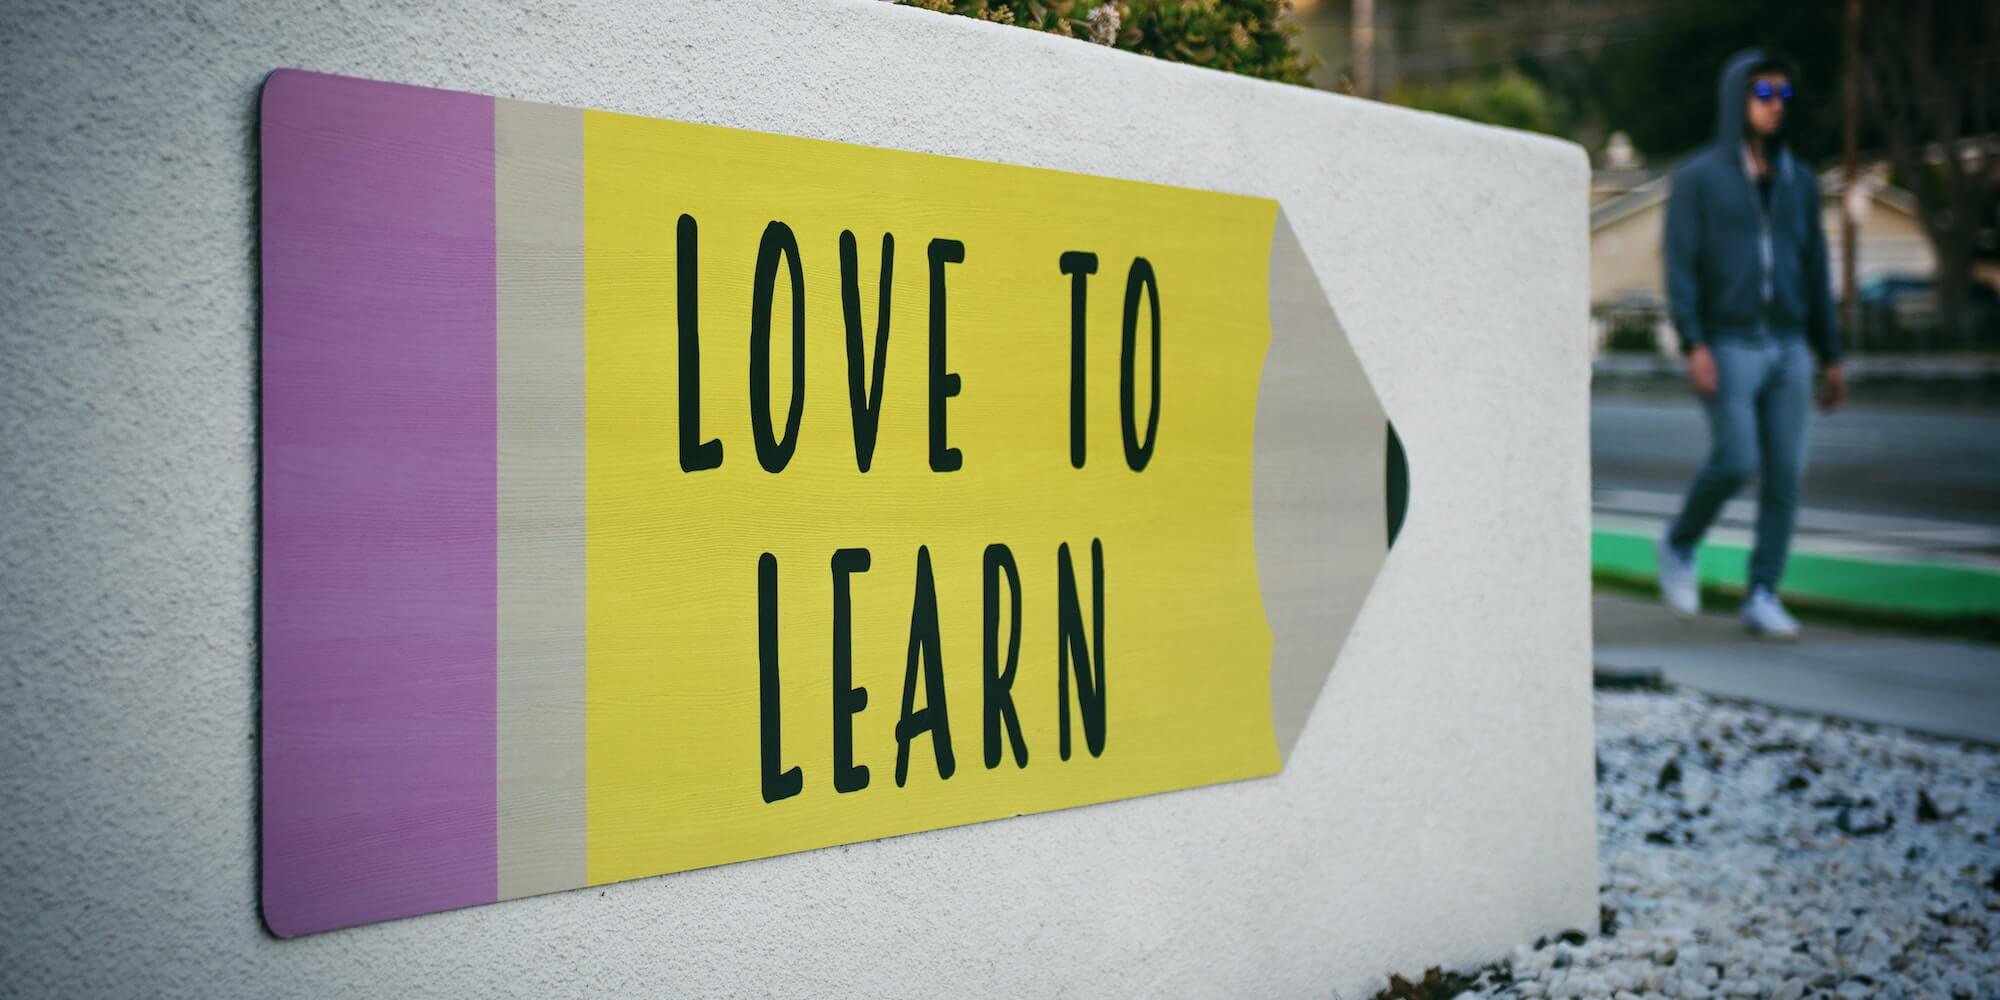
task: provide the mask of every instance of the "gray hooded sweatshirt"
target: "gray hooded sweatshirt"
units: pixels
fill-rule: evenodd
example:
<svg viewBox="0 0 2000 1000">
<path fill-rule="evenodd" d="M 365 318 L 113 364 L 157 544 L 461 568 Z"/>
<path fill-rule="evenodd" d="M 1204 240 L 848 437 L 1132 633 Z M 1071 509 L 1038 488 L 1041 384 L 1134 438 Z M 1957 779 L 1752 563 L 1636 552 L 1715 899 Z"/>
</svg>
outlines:
<svg viewBox="0 0 2000 1000">
<path fill-rule="evenodd" d="M 1725 64 L 1719 85 L 1716 139 L 1675 170 L 1667 212 L 1664 253 L 1670 314 L 1684 346 L 1722 342 L 1757 342 L 1767 338 L 1804 338 L 1823 364 L 1838 359 L 1840 350 L 1821 215 L 1821 197 L 1814 171 L 1791 156 L 1776 136 L 1766 141 L 1772 179 L 1768 205 L 1745 167 L 1746 109 L 1751 68 L 1764 59 L 1763 52 L 1751 48 L 1732 56 Z"/>
</svg>

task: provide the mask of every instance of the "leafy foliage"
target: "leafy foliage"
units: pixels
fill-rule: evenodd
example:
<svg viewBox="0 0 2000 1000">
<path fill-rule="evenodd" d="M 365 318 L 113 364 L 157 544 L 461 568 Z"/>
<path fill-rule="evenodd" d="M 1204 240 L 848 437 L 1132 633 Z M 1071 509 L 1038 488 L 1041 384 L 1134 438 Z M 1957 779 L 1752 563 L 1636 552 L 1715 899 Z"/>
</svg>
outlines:
<svg viewBox="0 0 2000 1000">
<path fill-rule="evenodd" d="M 896 0 L 904 4 L 1083 39 L 1150 56 L 1285 83 L 1306 85 L 1309 64 L 1300 58 L 1292 43 L 1297 28 L 1282 18 L 1290 0 L 1035 0 Z"/>
<path fill-rule="evenodd" d="M 1981 325 L 1972 308 L 1972 260 L 1982 257 L 2000 261 L 2000 113 L 1993 98 L 2000 92 L 2000 61 L 1993 57 L 1992 41 L 2000 32 L 2000 2 L 1911 0 L 1893 11 L 1871 10 L 1863 19 L 1861 89 L 1865 104 L 1884 135 L 1896 181 L 1918 196 L 1922 221 L 1936 255 L 1941 327 L 1963 347 L 1973 346 Z"/>
<path fill-rule="evenodd" d="M 1510 67 L 1495 75 L 1481 78 L 1464 78 L 1436 84 L 1400 86 L 1388 96 L 1391 103 L 1441 113 L 1484 123 L 1549 134 L 1558 133 L 1557 108 L 1546 90 L 1534 80 Z"/>
<path fill-rule="evenodd" d="M 1586 61 L 1577 53 L 1569 54 L 1589 110 L 1609 128 L 1628 130 L 1634 144 L 1657 163 L 1671 162 L 1712 140 L 1716 126 L 1717 80 L 1724 61 L 1735 51 L 1754 45 L 1788 54 L 1799 74 L 1793 81 L 1799 99 L 1787 109 L 1787 144 L 1810 164 L 1838 155 L 1840 149 L 1842 4 L 1835 3 L 1799 3 L 1794 0 L 1664 0 L 1628 35 L 1620 35 Z M 1869 3 L 1870 8 L 1897 8 L 1897 2 Z"/>
</svg>

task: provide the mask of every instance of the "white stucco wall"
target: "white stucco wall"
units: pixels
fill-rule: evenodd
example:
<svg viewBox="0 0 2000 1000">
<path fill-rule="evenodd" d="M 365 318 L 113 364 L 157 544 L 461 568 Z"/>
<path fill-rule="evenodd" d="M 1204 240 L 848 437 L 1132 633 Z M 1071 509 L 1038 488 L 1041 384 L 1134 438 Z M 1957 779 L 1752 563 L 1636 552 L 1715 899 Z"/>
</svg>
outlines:
<svg viewBox="0 0 2000 1000">
<path fill-rule="evenodd" d="M 0 23 L 0 682 L 0 995 L 336 996 L 613 994 L 1365 996 L 1390 972 L 1495 959 L 1514 943 L 1596 919 L 1589 663 L 1585 156 L 1569 144 L 1139 58 L 1063 39 L 860 0 L 496 4 L 10 0 Z M 257 914 L 257 681 L 255 109 L 260 78 L 281 66 L 1278 197 L 1410 451 L 1413 496 L 1405 531 L 1282 776 L 277 941 Z"/>
</svg>

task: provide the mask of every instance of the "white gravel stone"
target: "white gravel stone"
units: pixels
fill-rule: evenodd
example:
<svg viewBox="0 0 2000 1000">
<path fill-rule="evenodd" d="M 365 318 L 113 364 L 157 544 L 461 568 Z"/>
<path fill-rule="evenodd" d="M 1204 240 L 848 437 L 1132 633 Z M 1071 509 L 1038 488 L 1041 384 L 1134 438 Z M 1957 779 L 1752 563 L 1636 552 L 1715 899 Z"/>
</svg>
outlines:
<svg viewBox="0 0 2000 1000">
<path fill-rule="evenodd" d="M 1800 1000 L 1807 996 L 2000 998 L 2000 752 L 1881 728 L 1715 700 L 1694 693 L 1600 692 L 1596 698 L 1601 901 L 1611 933 L 1590 926 L 1588 943 L 1518 947 L 1503 965 L 1487 970 L 1470 996 L 1664 996 L 1686 998 L 1753 996 Z"/>
</svg>

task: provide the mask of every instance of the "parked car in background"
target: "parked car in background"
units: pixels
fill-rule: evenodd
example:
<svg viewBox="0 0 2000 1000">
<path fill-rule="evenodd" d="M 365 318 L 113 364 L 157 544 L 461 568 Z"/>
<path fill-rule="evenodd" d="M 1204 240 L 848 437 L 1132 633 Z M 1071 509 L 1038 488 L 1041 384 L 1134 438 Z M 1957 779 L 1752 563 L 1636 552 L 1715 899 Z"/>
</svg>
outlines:
<svg viewBox="0 0 2000 1000">
<path fill-rule="evenodd" d="M 2000 299 L 1991 285 L 1974 280 L 1969 288 L 1965 331 L 1957 332 L 1943 330 L 1938 287 L 1932 278 L 1909 275 L 1884 275 L 1863 283 L 1857 291 L 1861 329 L 1861 348 L 1866 351 L 1905 351 L 2000 348 Z"/>
</svg>

